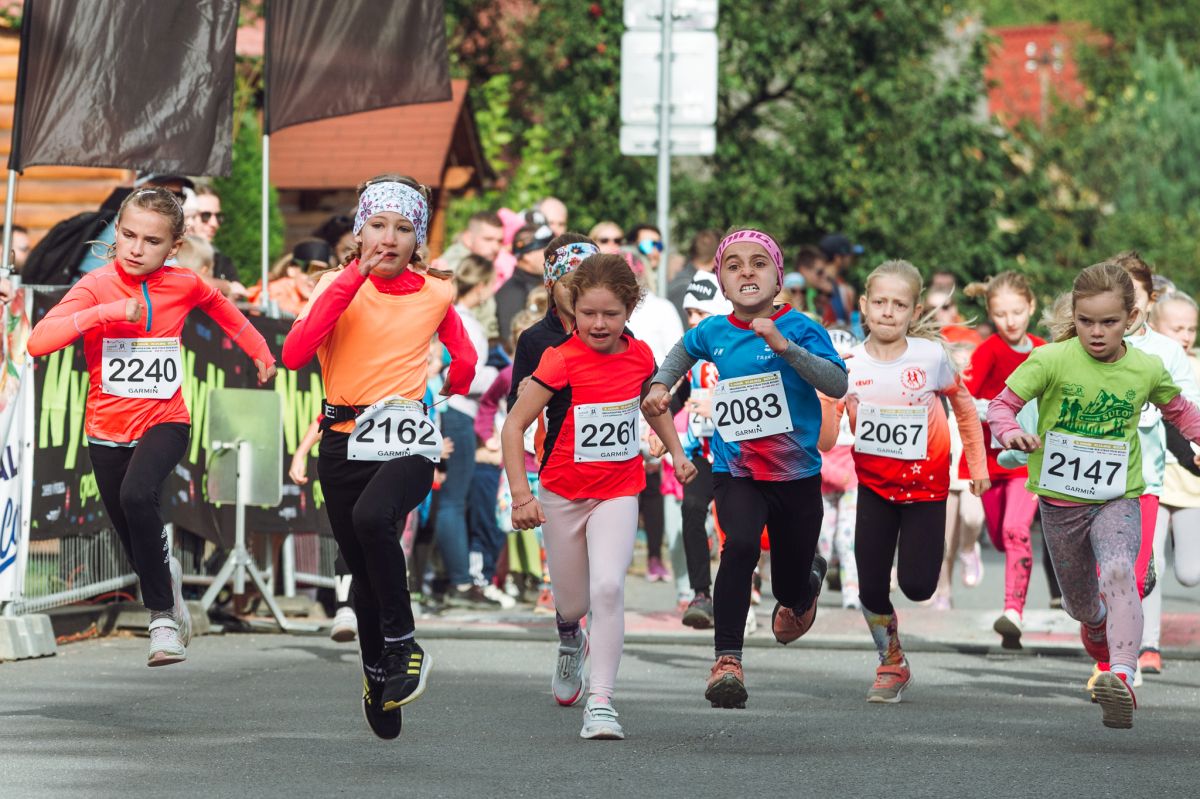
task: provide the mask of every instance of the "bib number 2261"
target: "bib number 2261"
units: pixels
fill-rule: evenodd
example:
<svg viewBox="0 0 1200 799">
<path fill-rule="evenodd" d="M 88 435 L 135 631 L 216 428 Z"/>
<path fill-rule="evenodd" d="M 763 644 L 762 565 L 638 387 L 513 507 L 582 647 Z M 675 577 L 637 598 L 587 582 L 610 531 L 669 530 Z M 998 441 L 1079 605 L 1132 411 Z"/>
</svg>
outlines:
<svg viewBox="0 0 1200 799">
<path fill-rule="evenodd" d="M 439 430 L 427 416 L 421 403 L 397 397 L 386 399 L 369 407 L 357 417 L 354 429 L 350 436 L 347 453 L 349 459 L 381 461 L 412 455 L 418 455 L 439 463 L 442 449 L 442 437 Z"/>
<path fill-rule="evenodd" d="M 635 398 L 624 402 L 614 403 L 599 403 L 576 406 L 574 410 L 575 434 L 574 462 L 626 461 L 638 456 L 640 449 L 640 438 L 638 426 L 639 410 L 639 399 Z"/>
</svg>

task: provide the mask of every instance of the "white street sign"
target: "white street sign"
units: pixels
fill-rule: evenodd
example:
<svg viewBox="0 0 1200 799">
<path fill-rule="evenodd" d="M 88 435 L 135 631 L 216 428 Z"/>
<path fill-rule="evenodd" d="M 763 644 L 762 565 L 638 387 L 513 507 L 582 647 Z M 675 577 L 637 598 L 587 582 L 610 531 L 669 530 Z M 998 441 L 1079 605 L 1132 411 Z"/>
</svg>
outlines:
<svg viewBox="0 0 1200 799">
<path fill-rule="evenodd" d="M 714 125 L 717 117 L 718 41 L 716 33 L 691 31 L 672 35 L 670 121 L 672 125 Z M 661 35 L 657 32 L 627 31 L 621 38 L 621 121 L 627 125 L 658 125 L 659 117 Z"/>
<path fill-rule="evenodd" d="M 672 125 L 670 132 L 671 145 L 670 150 L 672 156 L 686 156 L 711 155 L 715 153 L 716 145 L 716 134 L 714 126 L 686 126 Z M 653 156 L 658 154 L 659 129 L 657 125 L 622 125 L 620 132 L 620 150 L 623 155 L 632 156 Z"/>
<path fill-rule="evenodd" d="M 715 30 L 718 19 L 718 0 L 673 0 L 674 27 L 675 31 L 704 30 Z M 624 25 L 631 30 L 658 30 L 661 24 L 662 8 L 662 0 L 624 0 Z"/>
</svg>

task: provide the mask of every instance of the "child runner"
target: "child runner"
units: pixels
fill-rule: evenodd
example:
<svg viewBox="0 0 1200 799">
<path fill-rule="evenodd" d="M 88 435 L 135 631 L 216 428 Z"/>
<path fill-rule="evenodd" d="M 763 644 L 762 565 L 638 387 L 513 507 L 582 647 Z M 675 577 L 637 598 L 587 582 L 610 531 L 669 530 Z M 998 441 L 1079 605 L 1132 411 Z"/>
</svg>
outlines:
<svg viewBox="0 0 1200 799">
<path fill-rule="evenodd" d="M 716 365 L 703 359 L 688 370 L 686 403 L 687 425 L 685 451 L 697 469 L 697 478 L 685 487 L 681 511 L 681 532 L 691 590 L 695 593 L 682 617 L 682 624 L 698 629 L 712 628 L 714 621 L 711 569 L 707 525 L 707 520 L 713 499 L 712 439 L 715 429 L 712 418 L 712 390 L 719 381 Z M 711 272 L 697 272 L 685 292 L 683 303 L 689 329 L 693 329 L 709 316 L 725 316 L 733 311 L 733 305 L 721 292 L 719 283 Z"/>
<path fill-rule="evenodd" d="M 1153 560 L 1159 573 L 1166 569 L 1166 544 L 1169 534 L 1172 539 L 1175 577 L 1182 585 L 1190 587 L 1200 584 L 1200 537 L 1194 533 L 1200 526 L 1200 470 L 1194 462 L 1194 454 L 1190 444 L 1172 425 L 1166 428 L 1168 451 L 1161 500 L 1166 512 L 1160 511 L 1155 531 Z M 1196 376 L 1200 382 L 1200 362 L 1192 353 L 1197 333 L 1198 310 L 1195 301 L 1186 294 L 1171 292 L 1156 300 L 1150 312 L 1152 329 L 1172 339 L 1182 347 Z M 1160 648 L 1163 586 L 1161 580 L 1143 599 L 1145 626 L 1139 658 L 1139 672 L 1146 674 L 1161 674 L 1163 663 Z"/>
<path fill-rule="evenodd" d="M 913 677 L 899 640 L 897 616 L 889 597 L 892 565 L 896 561 L 899 587 L 913 601 L 929 600 L 936 590 L 944 549 L 946 502 L 949 487 L 950 435 L 940 396 L 949 400 L 958 423 L 971 476 L 971 492 L 979 497 L 988 487 L 981 427 L 975 408 L 934 325 L 920 316 L 921 277 L 913 264 L 900 260 L 884 262 L 869 275 L 859 304 L 871 334 L 848 357 L 850 386 L 844 405 L 855 433 L 855 465 L 860 485 L 855 544 L 862 611 L 878 651 L 880 663 L 867 698 L 872 703 L 897 703 Z M 822 443 L 835 438 L 842 404 L 828 417 Z"/>
<path fill-rule="evenodd" d="M 857 514 L 858 484 L 853 461 L 853 438 L 848 421 L 845 417 L 839 427 L 838 436 L 832 448 L 822 453 L 822 498 L 824 509 L 822 528 L 817 550 L 830 566 L 828 580 L 832 588 L 835 581 L 842 596 L 842 608 L 860 609 L 858 572 L 854 553 L 855 523 Z M 847 328 L 836 327 L 829 330 L 836 351 L 844 358 L 859 342 Z M 823 402 L 823 410 L 831 405 L 827 402 Z"/>
<path fill-rule="evenodd" d="M 510 411 L 502 430 L 502 450 L 512 498 L 513 529 L 525 529 L 542 524 L 552 582 L 560 639 L 558 663 L 552 681 L 552 693 L 561 706 L 577 703 L 584 691 L 583 668 L 590 641 L 578 622 L 591 610 L 592 674 L 580 737 L 592 739 L 620 739 L 625 736 L 611 701 L 623 646 L 624 618 L 623 594 L 625 574 L 631 562 L 637 529 L 638 497 L 645 483 L 638 430 L 639 405 L 655 369 L 650 347 L 624 332 L 626 321 L 642 295 L 636 278 L 621 255 L 592 255 L 581 264 L 570 279 L 571 304 L 575 314 L 576 332 L 564 343 L 546 351 L 530 382 Z M 546 408 L 549 418 L 537 499 L 532 495 L 525 472 L 523 434 Z M 649 423 L 671 453 L 679 481 L 685 484 L 695 476 L 695 468 L 685 457 L 670 416 L 656 416 Z"/>
<path fill-rule="evenodd" d="M 1005 554 L 1005 588 L 1003 613 L 994 621 L 993 629 L 1000 635 L 1003 649 L 1020 649 L 1024 608 L 1032 568 L 1031 529 L 1037 509 L 1036 497 L 1024 487 L 1028 476 L 1026 468 L 1004 469 L 996 461 L 1000 448 L 985 425 L 983 430 L 991 488 L 982 497 L 987 528 Z M 1028 358 L 1033 349 L 1045 344 L 1044 340 L 1027 332 L 1037 303 L 1025 277 L 1007 270 L 983 283 L 972 283 L 963 290 L 968 297 L 984 297 L 988 314 L 996 331 L 976 349 L 964 377 L 965 386 L 981 405 L 980 413 L 986 416 L 986 404 L 1003 390 L 1006 378 Z M 959 478 L 966 477 L 965 464 L 960 464 Z"/>
<path fill-rule="evenodd" d="M 1102 708 L 1105 727 L 1131 728 L 1136 701 L 1131 688 L 1144 621 L 1135 576 L 1141 525 L 1139 499 L 1145 490 L 1136 417 L 1149 400 L 1192 441 L 1200 438 L 1200 412 L 1181 395 L 1160 359 L 1130 346 L 1123 340 L 1127 331 L 1140 325 L 1134 281 L 1114 262 L 1105 262 L 1083 269 L 1075 279 L 1069 303 L 1056 304 L 1072 314 L 1055 322 L 1055 343 L 1039 349 L 1009 377 L 1006 389 L 989 404 L 988 424 L 1005 447 L 1029 453 L 1029 489 L 1038 495 L 1044 533 L 1063 594 L 1063 608 L 1081 623 L 1081 639 L 1091 658 L 1112 667 L 1096 676 L 1092 692 Z M 1036 434 L 1022 432 L 1015 416 L 1027 402 L 1037 399 L 1040 409 Z"/>
<path fill-rule="evenodd" d="M 722 290 L 733 304 L 733 314 L 709 317 L 685 334 L 664 362 L 642 407 L 648 418 L 668 412 L 671 388 L 701 358 L 713 362 L 722 379 L 713 389 L 713 484 L 717 513 L 726 535 L 714 592 L 715 656 L 704 696 L 716 707 L 744 707 L 747 697 L 742 661 L 743 640 L 751 601 L 752 579 L 760 554 L 760 538 L 766 525 L 771 553 L 772 588 L 777 600 L 771 619 L 776 640 L 786 645 L 811 629 L 827 564 L 815 551 L 821 528 L 821 457 L 816 447 L 822 413 L 817 391 L 840 398 L 846 390 L 846 371 L 824 327 L 788 306 L 776 307 L 773 301 L 783 283 L 783 259 L 777 243 L 766 233 L 745 228 L 732 231 L 719 244 L 715 263 Z"/>
<path fill-rule="evenodd" d="M 343 268 L 325 273 L 284 343 L 283 359 L 288 368 L 299 368 L 318 355 L 326 394 L 318 470 L 334 537 L 352 575 L 352 601 L 356 613 L 364 678 L 363 711 L 371 730 L 382 739 L 397 738 L 401 727 L 400 708 L 422 696 L 432 661 L 417 643 L 406 573 L 406 561 L 396 528 L 431 490 L 435 460 L 440 458 L 443 440 L 424 407 L 430 339 L 436 334 L 453 357 L 442 395 L 464 394 L 475 374 L 476 353 L 454 308 L 455 285 L 440 273 L 425 274 L 416 252 L 425 241 L 429 209 L 425 188 L 408 178 L 386 174 L 361 184 L 353 231 L 359 249 Z"/>
<path fill-rule="evenodd" d="M 149 667 L 185 661 L 192 623 L 181 594 L 181 568 L 171 551 L 160 510 L 161 486 L 187 449 L 191 420 L 180 390 L 183 377 L 179 334 L 191 309 L 202 308 L 254 362 L 260 384 L 274 376 L 275 362 L 263 338 L 231 303 L 193 271 L 163 264 L 181 247 L 184 231 L 184 212 L 173 194 L 159 187 L 135 190 L 122 202 L 115 222 L 116 236 L 106 265 L 84 276 L 33 329 L 26 347 L 35 358 L 65 348 L 82 335 L 89 377 L 85 425 L 92 465 L 103 504 L 140 582 L 145 607 L 150 611 Z"/>
</svg>

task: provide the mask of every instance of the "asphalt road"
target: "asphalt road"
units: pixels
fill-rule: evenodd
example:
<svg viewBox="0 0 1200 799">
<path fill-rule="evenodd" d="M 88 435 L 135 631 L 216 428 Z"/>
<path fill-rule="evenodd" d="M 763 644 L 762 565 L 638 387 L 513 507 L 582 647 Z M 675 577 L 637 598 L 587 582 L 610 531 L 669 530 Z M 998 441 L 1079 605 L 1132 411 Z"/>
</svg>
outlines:
<svg viewBox="0 0 1200 799">
<path fill-rule="evenodd" d="M 615 701 L 629 737 L 624 743 L 579 740 L 580 708 L 556 708 L 548 692 L 554 644 L 439 640 L 426 643 L 435 663 L 428 692 L 405 712 L 405 731 L 397 742 L 381 742 L 368 732 L 358 709 L 360 682 L 356 649 L 322 638 L 260 634 L 212 636 L 194 641 L 187 664 L 151 670 L 144 666 L 145 639 L 115 638 L 64 646 L 56 658 L 0 664 L 0 797 L 292 797 L 325 796 L 486 797 L 1000 796 L 1163 797 L 1196 796 L 1200 745 L 1196 722 L 1200 705 L 1200 662 L 1172 662 L 1165 674 L 1147 679 L 1133 731 L 1107 730 L 1081 688 L 1089 666 L 1081 658 L 979 657 L 950 654 L 914 655 L 915 684 L 899 706 L 874 706 L 863 701 L 875 666 L 871 652 L 759 649 L 747 650 L 748 710 L 715 710 L 701 698 L 712 650 L 690 645 L 631 646 L 625 653 Z"/>
</svg>

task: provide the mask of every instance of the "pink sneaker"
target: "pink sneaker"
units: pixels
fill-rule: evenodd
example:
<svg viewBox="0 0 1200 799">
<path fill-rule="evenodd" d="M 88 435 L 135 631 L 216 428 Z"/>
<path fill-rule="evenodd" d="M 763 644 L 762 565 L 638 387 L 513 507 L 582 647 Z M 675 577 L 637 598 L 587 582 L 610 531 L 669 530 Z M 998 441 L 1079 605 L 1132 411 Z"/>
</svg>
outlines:
<svg viewBox="0 0 1200 799">
<path fill-rule="evenodd" d="M 668 582 L 671 578 L 670 573 L 666 568 L 661 559 L 657 557 L 650 557 L 647 562 L 646 575 L 647 582 Z"/>
<path fill-rule="evenodd" d="M 978 586 L 982 580 L 984 571 L 981 555 L 980 545 L 977 541 L 969 552 L 960 552 L 958 558 L 962 568 L 961 578 L 964 586 L 971 588 Z"/>
</svg>

